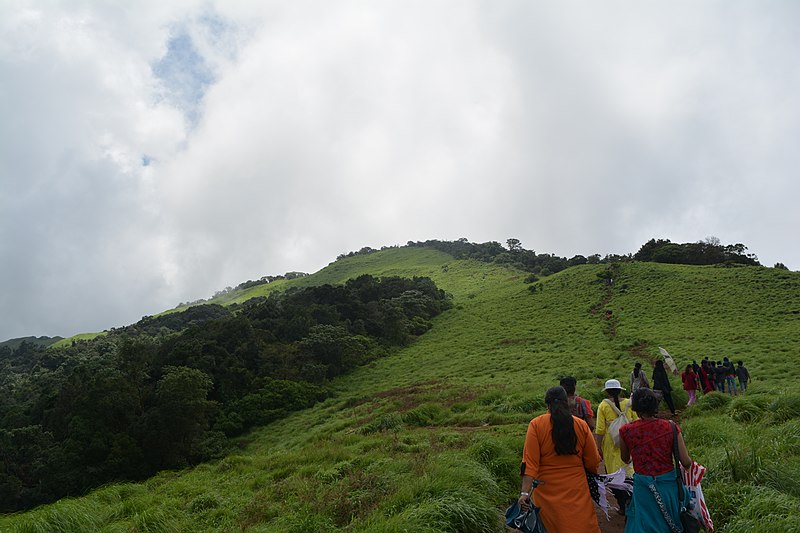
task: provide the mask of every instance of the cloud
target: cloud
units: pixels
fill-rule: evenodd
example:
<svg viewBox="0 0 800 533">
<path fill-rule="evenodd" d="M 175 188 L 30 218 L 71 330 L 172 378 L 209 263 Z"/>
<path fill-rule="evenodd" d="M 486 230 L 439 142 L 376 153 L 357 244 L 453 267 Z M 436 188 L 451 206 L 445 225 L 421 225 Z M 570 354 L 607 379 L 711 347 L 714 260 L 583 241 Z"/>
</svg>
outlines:
<svg viewBox="0 0 800 533">
<path fill-rule="evenodd" d="M 778 261 L 800 269 L 789 233 L 800 221 L 792 202 L 799 190 L 793 175 L 798 156 L 793 143 L 799 130 L 796 20 L 799 8 L 790 3 L 674 3 L 667 6 L 629 2 L 588 4 L 403 2 L 185 2 L 128 5 L 63 3 L 43 10 L 31 1 L 0 8 L 0 230 L 1 295 L 0 338 L 33 334 L 69 334 L 121 325 L 247 279 L 294 270 L 314 271 L 346 251 L 432 238 L 480 241 L 519 238 L 526 247 L 562 255 L 635 252 L 651 236 L 693 242 L 714 234 L 724 242 L 745 242 L 768 266 Z"/>
</svg>

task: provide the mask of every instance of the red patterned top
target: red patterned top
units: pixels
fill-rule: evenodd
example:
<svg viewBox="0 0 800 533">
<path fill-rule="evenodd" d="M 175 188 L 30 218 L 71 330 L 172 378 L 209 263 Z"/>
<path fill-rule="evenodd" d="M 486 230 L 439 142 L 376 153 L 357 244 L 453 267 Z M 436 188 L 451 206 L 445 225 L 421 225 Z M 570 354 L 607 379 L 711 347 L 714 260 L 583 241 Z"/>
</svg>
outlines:
<svg viewBox="0 0 800 533">
<path fill-rule="evenodd" d="M 629 449 L 634 465 L 634 471 L 639 474 L 655 476 L 674 470 L 673 455 L 673 424 L 667 420 L 650 418 L 648 419 L 640 419 L 622 426 L 619 431 L 621 437 Z"/>
</svg>

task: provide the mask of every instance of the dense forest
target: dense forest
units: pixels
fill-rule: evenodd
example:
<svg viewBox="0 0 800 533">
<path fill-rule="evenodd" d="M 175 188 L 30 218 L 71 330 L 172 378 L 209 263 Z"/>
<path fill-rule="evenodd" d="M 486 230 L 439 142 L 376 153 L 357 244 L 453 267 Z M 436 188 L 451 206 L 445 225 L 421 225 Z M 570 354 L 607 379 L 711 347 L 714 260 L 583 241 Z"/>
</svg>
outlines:
<svg viewBox="0 0 800 533">
<path fill-rule="evenodd" d="M 64 349 L 48 349 L 36 343 L 22 342 L 18 348 L 0 347 L 0 512 L 25 509 L 116 480 L 140 480 L 164 469 L 179 468 L 225 454 L 228 438 L 311 405 L 328 395 L 328 380 L 408 343 L 431 327 L 430 319 L 450 306 L 449 297 L 428 278 L 374 278 L 365 274 L 342 285 L 295 289 L 228 307 L 202 304 L 182 312 L 147 318 L 90 341 L 79 341 Z"/>
</svg>

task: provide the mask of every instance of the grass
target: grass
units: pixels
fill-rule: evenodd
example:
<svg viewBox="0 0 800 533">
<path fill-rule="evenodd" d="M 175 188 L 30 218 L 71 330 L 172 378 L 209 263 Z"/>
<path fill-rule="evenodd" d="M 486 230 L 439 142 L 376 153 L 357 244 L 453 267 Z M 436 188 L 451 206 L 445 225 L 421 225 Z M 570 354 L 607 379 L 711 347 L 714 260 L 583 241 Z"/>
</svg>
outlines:
<svg viewBox="0 0 800 533">
<path fill-rule="evenodd" d="M 179 472 L 165 472 L 143 483 L 110 485 L 84 496 L 0 519 L 1 531 L 330 531 L 353 532 L 428 531 L 501 532 L 500 512 L 518 490 L 518 465 L 527 421 L 544 410 L 543 392 L 563 374 L 577 375 L 580 393 L 596 403 L 603 397 L 602 383 L 611 377 L 626 381 L 635 360 L 650 361 L 664 345 L 682 366 L 705 355 L 745 360 L 754 380 L 747 396 L 706 395 L 685 412 L 681 423 L 691 455 L 709 469 L 703 486 L 718 531 L 792 531 L 800 522 L 800 387 L 797 383 L 800 321 L 800 274 L 758 267 L 724 268 L 632 263 L 618 266 L 612 286 L 597 283 L 605 265 L 584 265 L 538 280 L 530 292 L 523 272 L 503 266 L 454 259 L 440 252 L 422 249 L 390 249 L 374 254 L 343 259 L 308 277 L 253 288 L 229 301 L 288 286 L 340 282 L 360 274 L 428 276 L 454 296 L 454 308 L 435 319 L 433 328 L 411 346 L 394 355 L 374 361 L 334 383 L 336 394 L 322 403 L 241 437 L 227 458 Z M 687 398 L 680 389 L 674 394 L 680 408 Z"/>
<path fill-rule="evenodd" d="M 99 332 L 95 333 L 83 333 L 74 335 L 68 338 L 63 339 L 55 343 L 54 343 L 49 347 L 53 348 L 60 348 L 69 347 L 73 341 L 91 340 L 99 336 L 103 336 L 107 334 L 106 332 Z"/>
</svg>

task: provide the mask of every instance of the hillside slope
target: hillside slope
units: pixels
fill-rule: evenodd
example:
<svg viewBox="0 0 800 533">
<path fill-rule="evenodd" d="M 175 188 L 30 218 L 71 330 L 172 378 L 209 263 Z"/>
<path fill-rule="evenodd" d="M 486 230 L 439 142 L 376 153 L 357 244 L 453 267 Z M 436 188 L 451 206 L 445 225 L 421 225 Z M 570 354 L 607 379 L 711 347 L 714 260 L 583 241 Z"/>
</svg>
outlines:
<svg viewBox="0 0 800 533">
<path fill-rule="evenodd" d="M 220 461 L 180 472 L 166 472 L 144 483 L 112 485 L 78 499 L 62 501 L 28 513 L 0 518 L 0 531 L 127 531 L 501 531 L 500 508 L 517 493 L 517 468 L 527 421 L 543 409 L 543 392 L 565 373 L 578 376 L 580 393 L 598 402 L 603 381 L 614 376 L 625 381 L 634 361 L 654 359 L 659 345 L 668 348 L 681 365 L 703 356 L 744 358 L 755 380 L 747 396 L 733 399 L 713 393 L 685 411 L 683 425 L 691 455 L 710 469 L 703 487 L 720 531 L 787 531 L 800 527 L 800 389 L 797 384 L 800 343 L 800 274 L 758 267 L 722 268 L 636 263 L 576 266 L 537 282 L 530 291 L 523 272 L 500 265 L 456 260 L 439 252 L 421 249 L 395 249 L 340 260 L 312 276 L 291 281 L 300 284 L 337 283 L 366 272 L 375 275 L 426 275 L 454 296 L 454 308 L 434 319 L 434 328 L 397 355 L 377 360 L 334 383 L 338 394 L 322 403 L 240 438 L 237 451 Z M 679 406 L 686 403 L 682 391 L 675 393 Z"/>
</svg>

